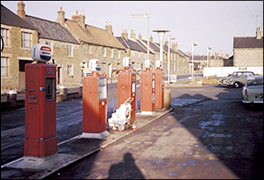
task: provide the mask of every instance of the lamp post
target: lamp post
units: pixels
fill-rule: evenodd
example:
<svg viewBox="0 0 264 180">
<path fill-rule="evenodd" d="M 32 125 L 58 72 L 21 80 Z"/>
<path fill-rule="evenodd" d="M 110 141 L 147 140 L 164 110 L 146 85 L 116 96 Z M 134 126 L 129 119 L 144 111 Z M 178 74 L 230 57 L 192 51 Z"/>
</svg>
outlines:
<svg viewBox="0 0 264 180">
<path fill-rule="evenodd" d="M 210 49 L 211 51 L 211 48 L 209 47 L 207 49 L 207 69 L 209 64 L 208 58 L 209 54 L 208 55 Z"/>
<path fill-rule="evenodd" d="M 194 80 L 193 76 L 194 66 L 193 62 L 194 54 L 194 46 L 197 46 L 197 44 L 193 43 L 192 46 L 192 83 Z"/>
<path fill-rule="evenodd" d="M 164 34 L 167 32 L 171 32 L 168 30 L 153 30 L 153 32 L 157 32 L 159 36 L 160 46 L 160 60 L 163 68 L 163 40 Z"/>
<path fill-rule="evenodd" d="M 147 14 L 131 14 L 130 17 L 133 18 L 142 18 L 147 17 L 147 59 L 149 59 L 149 15 Z"/>
<path fill-rule="evenodd" d="M 171 44 L 171 40 L 175 40 L 175 38 L 171 37 L 169 38 L 168 39 L 168 63 L 167 67 L 168 71 L 168 83 L 170 83 L 170 52 Z"/>
</svg>

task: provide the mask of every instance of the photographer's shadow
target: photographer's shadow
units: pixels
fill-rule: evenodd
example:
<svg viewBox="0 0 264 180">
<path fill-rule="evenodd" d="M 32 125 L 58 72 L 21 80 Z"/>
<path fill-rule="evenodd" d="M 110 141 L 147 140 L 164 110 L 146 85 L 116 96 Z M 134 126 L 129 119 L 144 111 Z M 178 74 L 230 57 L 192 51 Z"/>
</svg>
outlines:
<svg viewBox="0 0 264 180">
<path fill-rule="evenodd" d="M 124 155 L 123 160 L 121 163 L 112 165 L 109 170 L 109 177 L 108 175 L 107 179 L 144 179 L 144 177 L 143 175 L 137 166 L 136 167 L 135 161 L 131 153 L 127 152 Z"/>
</svg>

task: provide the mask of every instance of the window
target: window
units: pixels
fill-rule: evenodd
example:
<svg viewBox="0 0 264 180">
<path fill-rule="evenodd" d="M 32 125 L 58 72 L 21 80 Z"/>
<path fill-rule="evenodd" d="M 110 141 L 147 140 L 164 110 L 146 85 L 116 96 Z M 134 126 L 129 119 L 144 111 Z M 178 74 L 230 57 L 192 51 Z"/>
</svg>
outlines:
<svg viewBox="0 0 264 180">
<path fill-rule="evenodd" d="M 106 48 L 103 48 L 103 57 L 106 57 Z"/>
<path fill-rule="evenodd" d="M 88 53 L 91 54 L 92 54 L 92 46 L 90 45 L 88 45 Z"/>
<path fill-rule="evenodd" d="M 9 58 L 7 57 L 1 57 L 1 76 L 8 76 L 9 74 Z"/>
<path fill-rule="evenodd" d="M 114 49 L 111 49 L 111 58 L 115 57 L 114 56 Z"/>
<path fill-rule="evenodd" d="M 2 37 L 4 41 L 4 45 L 8 46 L 9 44 L 9 29 L 1 28 L 1 37 Z"/>
<path fill-rule="evenodd" d="M 67 45 L 67 56 L 69 57 L 73 57 L 73 49 L 72 45 Z"/>
<path fill-rule="evenodd" d="M 68 76 L 73 76 L 73 65 L 72 64 L 68 64 L 67 67 L 67 72 Z"/>
<path fill-rule="evenodd" d="M 121 57 L 121 50 L 119 50 L 118 53 L 118 59 L 122 58 Z"/>
<path fill-rule="evenodd" d="M 26 32 L 21 32 L 21 47 L 26 48 L 31 48 L 32 46 L 32 33 Z"/>
</svg>

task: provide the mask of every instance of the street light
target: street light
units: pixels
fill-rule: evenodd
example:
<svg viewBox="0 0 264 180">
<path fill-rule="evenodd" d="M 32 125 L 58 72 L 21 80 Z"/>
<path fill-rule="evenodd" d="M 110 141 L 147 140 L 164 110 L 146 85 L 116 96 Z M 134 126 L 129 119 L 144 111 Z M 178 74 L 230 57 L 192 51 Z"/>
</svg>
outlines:
<svg viewBox="0 0 264 180">
<path fill-rule="evenodd" d="M 208 51 L 212 49 L 209 47 L 207 49 L 207 69 L 209 64 L 208 61 L 209 63 L 208 58 L 209 54 L 208 53 L 210 52 Z"/>
<path fill-rule="evenodd" d="M 163 40 L 164 34 L 167 32 L 171 32 L 168 30 L 153 30 L 153 32 L 157 32 L 159 36 L 160 46 L 160 60 L 162 64 L 162 68 L 163 66 Z"/>
<path fill-rule="evenodd" d="M 149 59 L 149 15 L 147 14 L 131 14 L 130 17 L 133 18 L 143 18 L 147 17 L 147 59 Z"/>
<path fill-rule="evenodd" d="M 194 46 L 199 46 L 197 44 L 193 43 L 192 46 L 192 83 L 194 80 L 193 76 L 194 66 L 193 62 L 194 52 Z"/>
<path fill-rule="evenodd" d="M 167 65 L 168 73 L 168 83 L 170 83 L 170 52 L 171 44 L 171 40 L 175 40 L 175 38 L 171 37 L 169 38 L 168 39 L 168 67 Z"/>
</svg>

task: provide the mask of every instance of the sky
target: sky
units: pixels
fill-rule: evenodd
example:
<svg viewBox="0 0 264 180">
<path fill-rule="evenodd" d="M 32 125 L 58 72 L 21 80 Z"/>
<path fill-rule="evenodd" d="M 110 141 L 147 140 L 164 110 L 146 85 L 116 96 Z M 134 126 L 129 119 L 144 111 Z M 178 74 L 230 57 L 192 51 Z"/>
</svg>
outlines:
<svg viewBox="0 0 264 180">
<path fill-rule="evenodd" d="M 206 55 L 209 46 L 211 54 L 217 52 L 224 55 L 228 54 L 229 56 L 233 55 L 233 37 L 252 37 L 256 36 L 256 28 L 261 27 L 263 37 L 263 1 L 24 1 L 26 14 L 36 17 L 53 21 L 56 21 L 59 9 L 62 7 L 66 18 L 70 20 L 75 10 L 84 11 L 85 19 L 85 23 L 100 28 L 105 29 L 106 22 L 110 20 L 113 30 L 114 36 L 121 36 L 123 29 L 127 29 L 129 38 L 131 30 L 135 30 L 136 38 L 140 32 L 143 39 L 147 40 L 147 18 L 130 18 L 131 14 L 149 14 L 149 35 L 152 35 L 154 41 L 159 43 L 159 38 L 158 33 L 152 31 L 159 29 L 171 30 L 164 35 L 164 41 L 170 38 L 176 38 L 171 42 L 177 42 L 180 50 L 187 54 L 192 52 L 192 43 L 199 45 L 194 47 L 194 54 L 199 55 Z M 2 1 L 0 3 L 15 13 L 17 12 L 17 5 L 19 1 Z"/>
</svg>

